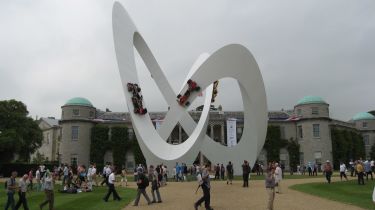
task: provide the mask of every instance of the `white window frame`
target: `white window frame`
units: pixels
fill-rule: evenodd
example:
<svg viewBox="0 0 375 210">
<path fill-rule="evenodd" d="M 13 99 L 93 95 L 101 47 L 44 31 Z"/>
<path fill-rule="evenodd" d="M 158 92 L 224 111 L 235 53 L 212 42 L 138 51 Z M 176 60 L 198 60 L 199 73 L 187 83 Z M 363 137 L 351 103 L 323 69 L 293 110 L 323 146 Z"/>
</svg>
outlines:
<svg viewBox="0 0 375 210">
<path fill-rule="evenodd" d="M 313 132 L 313 137 L 316 138 L 320 138 L 320 124 L 313 124 L 313 130 L 312 128 Z M 317 130 L 315 129 L 318 128 Z"/>
<path fill-rule="evenodd" d="M 79 128 L 81 127 L 77 126 L 71 126 L 71 140 L 74 141 L 78 141 L 79 139 Z M 75 139 L 75 136 L 73 135 L 73 131 L 74 129 L 72 128 L 77 128 L 77 135 Z"/>
</svg>

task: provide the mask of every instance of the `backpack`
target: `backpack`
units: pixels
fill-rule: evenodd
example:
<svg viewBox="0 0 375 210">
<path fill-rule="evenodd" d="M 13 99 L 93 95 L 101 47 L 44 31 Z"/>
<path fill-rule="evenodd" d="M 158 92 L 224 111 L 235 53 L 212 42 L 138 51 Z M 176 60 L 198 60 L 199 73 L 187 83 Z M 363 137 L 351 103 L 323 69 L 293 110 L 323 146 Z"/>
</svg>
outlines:
<svg viewBox="0 0 375 210">
<path fill-rule="evenodd" d="M 141 183 L 145 186 L 143 187 L 148 187 L 149 185 L 149 180 L 147 176 L 144 176 L 143 182 Z"/>
</svg>

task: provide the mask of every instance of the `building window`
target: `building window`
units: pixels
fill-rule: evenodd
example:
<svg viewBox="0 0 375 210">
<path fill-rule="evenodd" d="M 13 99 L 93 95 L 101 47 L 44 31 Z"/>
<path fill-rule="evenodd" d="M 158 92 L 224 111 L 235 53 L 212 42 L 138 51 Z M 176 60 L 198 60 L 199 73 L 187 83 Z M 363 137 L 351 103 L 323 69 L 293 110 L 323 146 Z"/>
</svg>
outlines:
<svg viewBox="0 0 375 210">
<path fill-rule="evenodd" d="M 367 122 L 363 122 L 362 125 L 363 128 L 367 128 L 368 127 L 368 123 Z"/>
<path fill-rule="evenodd" d="M 90 118 L 93 118 L 94 116 L 94 112 L 92 111 L 89 112 Z"/>
<path fill-rule="evenodd" d="M 74 109 L 72 110 L 73 116 L 79 116 L 80 114 L 79 109 Z"/>
<path fill-rule="evenodd" d="M 46 143 L 49 144 L 50 140 L 50 133 L 47 133 L 46 136 Z"/>
<path fill-rule="evenodd" d="M 281 139 L 286 139 L 285 136 L 285 127 L 284 126 L 280 126 L 280 135 Z"/>
<path fill-rule="evenodd" d="M 303 165 L 304 165 L 304 153 L 302 152 L 301 151 L 299 155 L 300 157 L 300 164 Z"/>
<path fill-rule="evenodd" d="M 78 164 L 78 155 L 76 154 L 71 154 L 71 160 L 70 158 L 71 162 L 72 167 L 73 166 L 77 166 Z"/>
<path fill-rule="evenodd" d="M 298 128 L 298 137 L 301 139 L 303 139 L 303 134 L 302 125 L 299 125 Z"/>
<path fill-rule="evenodd" d="M 317 138 L 320 137 L 320 129 L 319 124 L 313 124 L 313 137 Z"/>
<path fill-rule="evenodd" d="M 301 109 L 297 109 L 297 115 L 300 116 L 302 115 L 302 113 Z"/>
<path fill-rule="evenodd" d="M 72 141 L 77 141 L 79 136 L 79 126 L 72 126 Z"/>
<path fill-rule="evenodd" d="M 320 151 L 318 151 L 314 153 L 315 163 L 317 164 L 321 164 L 322 162 L 321 158 L 322 160 L 322 152 Z"/>
<path fill-rule="evenodd" d="M 370 145 L 369 139 L 369 135 L 365 135 L 364 134 L 363 139 L 365 145 Z"/>
<path fill-rule="evenodd" d="M 311 108 L 312 112 L 312 115 L 318 115 L 319 114 L 319 110 L 318 107 L 313 107 Z"/>
</svg>

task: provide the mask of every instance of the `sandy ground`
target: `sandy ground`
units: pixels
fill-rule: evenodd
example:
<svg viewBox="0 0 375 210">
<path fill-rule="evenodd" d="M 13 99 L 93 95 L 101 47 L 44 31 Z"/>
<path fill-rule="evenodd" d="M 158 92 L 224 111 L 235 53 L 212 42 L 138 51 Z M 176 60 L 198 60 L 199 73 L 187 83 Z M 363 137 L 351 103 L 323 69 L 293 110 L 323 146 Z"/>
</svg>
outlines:
<svg viewBox="0 0 375 210">
<path fill-rule="evenodd" d="M 258 180 L 260 181 L 249 181 L 249 188 L 242 188 L 242 183 L 238 181 L 233 182 L 233 185 L 228 185 L 223 181 L 211 182 L 212 187 L 211 194 L 211 205 L 214 210 L 249 210 L 247 209 L 261 210 L 266 209 L 267 201 L 268 197 L 264 185 L 264 181 Z M 324 182 L 323 178 L 315 178 L 313 179 L 295 179 L 283 180 L 281 194 L 276 194 L 274 205 L 274 210 L 360 210 L 361 208 L 350 205 L 324 199 L 289 189 L 288 186 L 301 183 L 320 182 Z M 145 200 L 142 196 L 138 207 L 132 206 L 133 202 L 127 206 L 122 210 L 141 210 L 145 209 L 176 210 L 194 210 L 193 203 L 202 196 L 202 190 L 200 189 L 196 195 L 195 192 L 197 186 L 196 182 L 173 183 L 161 188 L 160 191 L 163 203 L 159 203 L 148 206 Z M 152 199 L 149 187 L 147 190 L 148 196 Z M 339 178 L 333 176 L 333 181 L 339 181 Z M 129 187 L 135 187 L 135 183 L 131 183 Z M 204 203 L 202 206 L 198 209 L 204 209 Z"/>
</svg>

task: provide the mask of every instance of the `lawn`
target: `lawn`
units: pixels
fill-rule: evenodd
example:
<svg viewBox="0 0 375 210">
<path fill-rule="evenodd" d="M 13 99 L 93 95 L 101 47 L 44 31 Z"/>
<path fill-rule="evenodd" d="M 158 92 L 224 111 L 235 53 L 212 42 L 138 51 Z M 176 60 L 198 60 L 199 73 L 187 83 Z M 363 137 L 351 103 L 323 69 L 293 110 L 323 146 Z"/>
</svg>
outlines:
<svg viewBox="0 0 375 210">
<path fill-rule="evenodd" d="M 365 182 L 365 185 L 358 185 L 356 180 L 351 180 L 353 181 L 333 182 L 332 184 L 322 183 L 316 183 L 300 184 L 291 186 L 290 188 L 295 190 L 314 195 L 324 198 L 345 203 L 350 204 L 367 209 L 375 210 L 375 206 L 372 201 L 372 195 L 374 187 L 375 181 L 371 181 Z"/>
<path fill-rule="evenodd" d="M 134 199 L 136 194 L 136 190 L 127 188 L 117 187 L 116 189 L 118 193 L 122 199 L 121 201 L 113 201 L 111 196 L 108 202 L 104 202 L 102 198 L 104 197 L 107 191 L 107 187 L 94 187 L 94 191 L 86 193 L 85 192 L 74 194 L 65 194 L 57 192 L 57 188 L 61 187 L 61 185 L 55 185 L 55 210 L 80 210 L 84 209 L 97 210 L 121 210 Z M 39 205 L 44 199 L 44 192 L 36 192 L 34 191 L 27 194 L 28 205 L 31 210 L 39 209 Z M 4 183 L 1 183 L 0 198 L 0 207 L 4 208 L 6 201 L 6 194 L 4 190 Z M 15 197 L 16 203 L 18 200 L 18 193 Z M 43 208 L 48 210 L 48 205 Z"/>
</svg>

